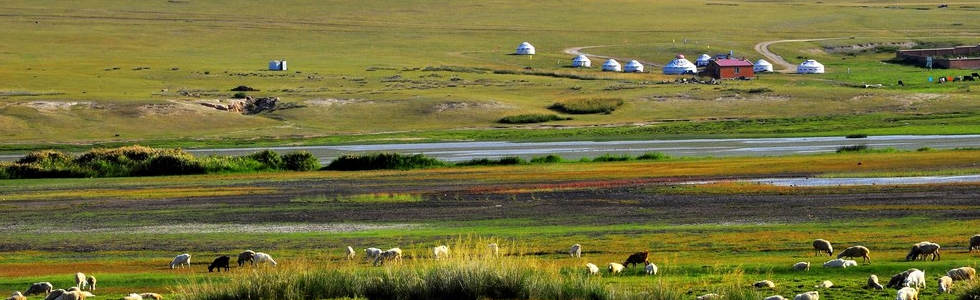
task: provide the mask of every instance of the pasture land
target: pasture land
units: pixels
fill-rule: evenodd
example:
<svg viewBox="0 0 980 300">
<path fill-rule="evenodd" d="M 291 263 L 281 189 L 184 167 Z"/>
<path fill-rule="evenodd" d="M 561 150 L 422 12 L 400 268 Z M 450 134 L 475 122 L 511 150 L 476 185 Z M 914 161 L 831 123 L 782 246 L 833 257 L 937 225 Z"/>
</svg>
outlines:
<svg viewBox="0 0 980 300">
<path fill-rule="evenodd" d="M 563 285 L 590 291 L 593 284 L 614 292 L 612 298 L 635 295 L 650 290 L 672 291 L 678 300 L 718 291 L 739 299 L 755 299 L 774 294 L 789 296 L 808 290 L 823 280 L 832 280 L 839 288 L 821 290 L 822 299 L 892 298 L 894 290 L 877 291 L 861 288 L 869 273 L 885 279 L 912 266 L 927 271 L 929 286 L 922 297 L 954 299 L 935 292 L 935 277 L 956 266 L 977 266 L 977 255 L 966 251 L 967 238 L 977 233 L 980 191 L 975 184 L 807 188 L 780 187 L 723 180 L 796 176 L 870 176 L 881 174 L 975 173 L 980 151 L 929 151 L 925 152 L 863 153 L 765 158 L 685 159 L 673 160 L 454 168 L 407 171 L 293 172 L 161 177 L 0 181 L 0 225 L 5 237 L 0 243 L 0 291 L 24 290 L 30 282 L 50 281 L 60 288 L 69 285 L 69 275 L 79 271 L 100 277 L 99 297 L 112 298 L 139 291 L 161 292 L 175 298 L 207 299 L 199 292 L 220 290 L 221 285 L 258 277 L 275 286 L 303 273 L 328 281 L 347 277 L 370 286 L 373 276 L 403 272 L 424 275 L 463 261 L 435 262 L 430 247 L 446 243 L 462 257 L 480 257 L 489 241 L 501 245 L 501 264 L 518 265 L 543 278 L 570 280 Z M 809 243 L 816 238 L 829 239 L 838 250 L 858 243 L 872 249 L 872 264 L 844 269 L 824 269 L 818 266 L 829 258 L 815 257 Z M 642 250 L 651 250 L 651 261 L 660 267 L 660 275 L 649 277 L 634 267 L 621 276 L 584 277 L 582 266 L 589 261 L 601 266 Z M 234 255 L 246 249 L 272 253 L 280 263 L 278 268 L 234 268 L 228 273 L 206 273 L 206 265 L 217 255 Z M 360 250 L 369 247 L 389 248 L 397 246 L 405 250 L 406 261 L 386 267 L 371 267 Z M 941 261 L 903 262 L 910 245 L 926 239 L 944 246 Z M 171 270 L 166 265 L 177 253 L 192 252 L 192 268 Z M 774 291 L 752 291 L 747 285 L 766 278 L 778 283 Z M 584 246 L 583 258 L 568 258 L 567 247 L 577 242 Z M 810 272 L 791 272 L 788 267 L 799 260 L 813 263 Z M 345 261 L 343 249 L 349 244 L 359 251 L 356 261 Z M 477 268 L 489 268 L 498 263 L 480 260 Z M 721 183 L 689 183 L 723 179 Z M 252 285 L 265 293 L 279 292 Z"/>
<path fill-rule="evenodd" d="M 92 0 L 70 2 L 13 0 L 0 3 L 0 67 L 0 132 L 3 150 L 97 144 L 116 145 L 138 142 L 152 146 L 202 147 L 292 143 L 368 143 L 394 140 L 660 138 L 687 136 L 845 135 L 861 129 L 868 134 L 938 134 L 977 133 L 977 86 L 976 82 L 929 83 L 927 77 L 963 75 L 966 71 L 932 70 L 889 63 L 891 43 L 976 44 L 980 26 L 974 21 L 978 6 L 969 2 L 951 3 L 943 10 L 918 1 L 818 1 L 583 1 L 572 5 L 559 1 L 506 1 L 449 3 L 423 0 L 395 1 L 291 1 L 287 4 L 263 1 L 128 1 L 124 4 Z M 844 37 L 838 40 L 775 44 L 772 50 L 795 64 L 809 57 L 825 63 L 828 73 L 821 75 L 762 74 L 754 81 L 725 81 L 719 85 L 661 84 L 678 78 L 660 74 L 654 65 L 647 74 L 609 74 L 595 69 L 568 69 L 571 58 L 563 49 L 586 46 L 589 53 L 664 65 L 677 54 L 729 53 L 756 60 L 753 45 L 766 40 Z M 556 113 L 547 108 L 557 102 L 585 98 L 622 98 L 623 104 L 608 113 L 575 115 L 573 119 L 530 125 L 497 123 L 505 116 Z M 246 116 L 205 107 L 201 103 L 228 103 L 240 84 L 258 89 L 248 96 L 280 96 L 282 105 L 275 111 Z M 508 55 L 524 40 L 538 47 L 535 57 Z M 287 59 L 289 71 L 266 71 L 268 60 Z M 883 84 L 881 89 L 856 88 L 867 84 Z"/>
</svg>

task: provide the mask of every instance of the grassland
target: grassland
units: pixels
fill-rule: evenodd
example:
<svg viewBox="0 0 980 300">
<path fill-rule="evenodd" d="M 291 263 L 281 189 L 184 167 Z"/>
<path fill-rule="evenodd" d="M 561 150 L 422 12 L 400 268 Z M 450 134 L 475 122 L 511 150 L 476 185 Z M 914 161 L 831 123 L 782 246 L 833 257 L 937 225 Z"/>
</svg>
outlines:
<svg viewBox="0 0 980 300">
<path fill-rule="evenodd" d="M 895 1 L 885 4 L 875 1 L 792 1 L 776 3 L 765 1 L 584 1 L 572 7 L 561 1 L 458 3 L 423 1 L 357 1 L 268 3 L 259 1 L 131 1 L 123 5 L 92 0 L 67 3 L 48 1 L 6 1 L 0 7 L 0 32 L 7 41 L 0 49 L 0 131 L 3 149 L 16 150 L 96 144 L 109 146 L 137 142 L 152 146 L 206 147 L 251 144 L 369 143 L 396 140 L 533 140 L 705 136 L 844 135 L 860 129 L 870 134 L 976 134 L 976 83 L 930 84 L 925 78 L 963 73 L 958 71 L 932 70 L 884 63 L 893 53 L 833 51 L 838 47 L 872 43 L 925 42 L 976 44 L 975 5 L 950 2 L 950 9 L 939 9 L 914 1 Z M 773 50 L 794 63 L 810 57 L 826 64 L 828 74 L 812 76 L 765 74 L 750 82 L 727 81 L 717 86 L 659 83 L 677 78 L 656 73 L 616 74 L 566 68 L 572 58 L 561 50 L 578 46 L 603 46 L 586 49 L 591 53 L 663 64 L 677 54 L 734 53 L 754 60 L 753 45 L 768 40 L 854 36 L 850 39 L 776 44 Z M 595 97 L 622 99 L 624 104 L 609 114 L 576 115 L 574 119 L 553 123 L 562 130 L 496 123 L 505 116 L 553 113 L 547 108 L 555 102 Z M 256 115 L 238 115 L 201 106 L 201 102 L 227 101 L 236 93 L 229 90 L 240 85 L 255 87 L 252 96 L 278 96 L 290 108 Z M 522 40 L 534 43 L 538 54 L 532 58 L 508 55 Z M 288 59 L 289 72 L 263 71 L 271 59 Z M 885 84 L 881 89 L 852 88 L 864 84 Z M 638 14 L 648 17 L 629 18 L 609 17 Z M 763 87 L 773 92 L 745 93 Z M 752 15 L 748 18 L 702 17 Z M 905 88 L 891 85 L 903 79 Z"/>
<path fill-rule="evenodd" d="M 929 280 L 954 266 L 977 266 L 976 254 L 966 253 L 966 240 L 975 233 L 978 190 L 976 184 L 802 188 L 742 183 L 730 180 L 792 176 L 841 176 L 908 173 L 923 174 L 956 170 L 976 175 L 980 151 L 879 152 L 766 158 L 685 159 L 453 168 L 408 171 L 310 172 L 258 173 L 141 178 L 118 178 L 0 181 L 0 225 L 6 238 L 0 241 L 0 291 L 23 290 L 29 282 L 50 281 L 60 288 L 69 284 L 69 275 L 80 271 L 100 277 L 99 297 L 113 298 L 136 291 L 164 292 L 169 297 L 203 299 L 203 290 L 219 293 L 227 283 L 234 287 L 255 276 L 283 283 L 303 274 L 329 282 L 345 278 L 371 286 L 372 278 L 405 272 L 421 275 L 443 272 L 448 263 L 432 261 L 429 247 L 447 243 L 458 253 L 482 254 L 486 243 L 498 242 L 504 255 L 499 263 L 517 265 L 540 277 L 612 291 L 618 298 L 658 289 L 675 293 L 680 300 L 719 290 L 741 300 L 776 294 L 793 296 L 828 278 L 841 288 L 820 291 L 828 299 L 879 298 L 894 293 L 860 288 L 870 272 L 884 278 L 910 267 L 926 270 Z M 872 249 L 872 264 L 839 270 L 817 268 L 827 257 L 814 257 L 808 242 L 815 238 L 829 239 L 839 248 L 860 243 Z M 650 278 L 634 267 L 621 276 L 583 277 L 581 267 L 589 261 L 600 265 L 623 260 L 629 253 L 650 249 L 661 274 Z M 217 255 L 233 255 L 247 248 L 274 254 L 281 265 L 277 269 L 233 267 L 231 273 L 206 273 L 205 266 Z M 357 248 L 398 246 L 406 250 L 405 264 L 374 268 L 362 260 L 345 261 L 342 249 L 349 245 Z M 903 262 L 910 244 L 924 240 L 936 242 L 944 246 L 942 261 Z M 192 268 L 171 270 L 165 266 L 176 253 L 192 252 Z M 747 284 L 766 278 L 778 283 L 774 291 L 752 291 Z M 566 248 L 576 242 L 586 247 L 582 258 L 567 258 Z M 787 270 L 797 261 L 809 261 L 816 266 L 806 274 Z M 924 291 L 924 298 L 953 298 L 935 293 L 934 286 Z M 496 264 L 474 266 L 474 274 Z M 690 183 L 721 179 L 718 183 Z"/>
</svg>

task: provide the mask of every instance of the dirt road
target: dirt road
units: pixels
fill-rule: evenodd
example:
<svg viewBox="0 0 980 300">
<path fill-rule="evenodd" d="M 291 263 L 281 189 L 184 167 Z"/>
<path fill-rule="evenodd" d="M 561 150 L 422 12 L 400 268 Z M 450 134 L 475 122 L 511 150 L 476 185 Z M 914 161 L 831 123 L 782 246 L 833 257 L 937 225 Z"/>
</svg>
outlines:
<svg viewBox="0 0 980 300">
<path fill-rule="evenodd" d="M 788 62 L 780 56 L 772 52 L 769 48 L 770 45 L 779 43 L 794 42 L 806 42 L 828 40 L 849 39 L 853 37 L 839 37 L 837 38 L 804 39 L 779 40 L 763 42 L 759 43 L 754 46 L 754 50 L 761 54 L 774 65 L 774 67 L 778 66 L 782 69 L 774 69 L 775 72 L 786 73 L 796 73 L 796 65 L 792 64 Z"/>
</svg>

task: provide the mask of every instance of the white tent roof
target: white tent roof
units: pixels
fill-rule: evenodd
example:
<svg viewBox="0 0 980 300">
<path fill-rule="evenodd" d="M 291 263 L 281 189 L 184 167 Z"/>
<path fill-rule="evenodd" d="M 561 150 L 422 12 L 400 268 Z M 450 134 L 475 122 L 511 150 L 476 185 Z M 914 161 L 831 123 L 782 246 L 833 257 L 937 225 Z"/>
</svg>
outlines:
<svg viewBox="0 0 980 300">
<path fill-rule="evenodd" d="M 707 54 L 703 54 L 694 62 L 699 66 L 703 66 L 708 65 L 709 61 L 711 60 L 711 56 L 710 56 Z"/>
<path fill-rule="evenodd" d="M 763 59 L 756 60 L 755 65 L 757 65 L 772 66 L 772 64 L 767 61 Z"/>
<path fill-rule="evenodd" d="M 641 63 L 636 60 L 630 60 L 624 67 L 624 71 L 627 72 L 643 72 L 644 67 Z"/>
<path fill-rule="evenodd" d="M 573 59 L 572 62 L 572 66 L 575 67 L 591 67 L 591 61 L 587 56 L 583 55 L 579 55 Z"/>
<path fill-rule="evenodd" d="M 806 60 L 797 67 L 797 73 L 824 73 L 825 69 L 824 70 L 824 65 L 814 60 Z"/>
<path fill-rule="evenodd" d="M 697 67 L 682 55 L 678 54 L 676 58 L 669 63 L 663 67 L 663 74 L 670 74 L 674 75 L 690 73 L 697 73 Z"/>
<path fill-rule="evenodd" d="M 591 60 L 585 55 L 579 55 L 573 59 L 573 62 L 591 62 Z"/>
<path fill-rule="evenodd" d="M 529 43 L 527 42 L 523 42 L 517 47 L 516 54 L 523 55 L 531 54 L 535 54 L 535 47 Z"/>
<path fill-rule="evenodd" d="M 754 72 L 773 72 L 773 65 L 767 61 L 763 59 L 760 59 L 754 63 Z"/>
<path fill-rule="evenodd" d="M 614 59 L 608 59 L 602 66 L 603 71 L 621 71 L 621 65 Z"/>
</svg>

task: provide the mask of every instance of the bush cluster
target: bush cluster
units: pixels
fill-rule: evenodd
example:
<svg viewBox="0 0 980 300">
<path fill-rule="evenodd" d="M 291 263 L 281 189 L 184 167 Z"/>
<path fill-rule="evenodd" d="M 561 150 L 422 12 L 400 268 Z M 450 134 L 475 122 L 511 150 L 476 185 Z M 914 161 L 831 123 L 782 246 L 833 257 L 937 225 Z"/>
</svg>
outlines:
<svg viewBox="0 0 980 300">
<path fill-rule="evenodd" d="M 553 121 L 558 121 L 569 120 L 573 119 L 559 116 L 554 114 L 524 114 L 520 115 L 512 116 L 507 116 L 503 118 L 498 121 L 499 123 L 510 124 L 520 124 L 539 123 Z"/>
<path fill-rule="evenodd" d="M 406 155 L 395 153 L 376 153 L 378 154 L 360 155 L 356 155 L 350 154 L 341 156 L 329 164 L 325 169 L 332 170 L 342 170 L 346 171 L 361 170 L 369 170 L 386 169 L 403 170 L 427 168 L 444 166 L 444 163 L 436 159 L 420 154 Z"/>
<path fill-rule="evenodd" d="M 564 113 L 575 114 L 581 114 L 610 113 L 624 104 L 624 100 L 617 98 L 587 98 L 583 99 L 573 99 L 555 103 L 548 108 L 550 109 Z"/>
</svg>

